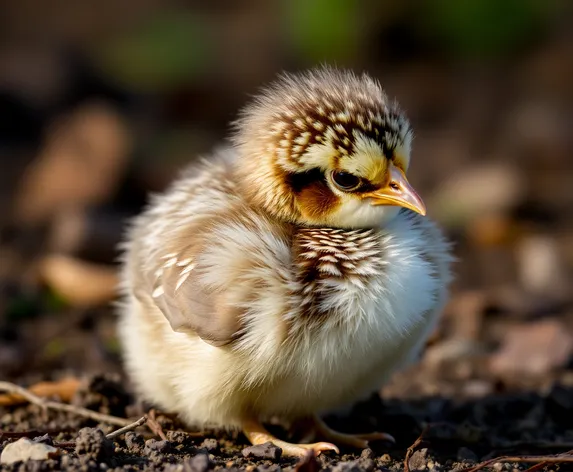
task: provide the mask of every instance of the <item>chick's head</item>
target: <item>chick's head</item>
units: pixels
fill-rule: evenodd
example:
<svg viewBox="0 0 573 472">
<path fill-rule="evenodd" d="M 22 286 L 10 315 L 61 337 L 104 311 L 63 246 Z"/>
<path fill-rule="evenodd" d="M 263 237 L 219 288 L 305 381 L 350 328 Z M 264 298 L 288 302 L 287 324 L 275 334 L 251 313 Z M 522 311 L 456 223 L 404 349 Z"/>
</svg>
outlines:
<svg viewBox="0 0 573 472">
<path fill-rule="evenodd" d="M 409 166 L 412 136 L 410 124 L 395 102 L 390 102 L 378 82 L 365 75 L 357 76 L 350 72 L 331 69 L 320 69 L 299 75 L 285 75 L 259 95 L 252 104 L 245 108 L 235 126 L 234 141 L 239 150 L 238 172 L 245 191 L 253 203 L 279 219 L 302 225 L 352 228 L 380 226 L 392 219 L 402 206 L 425 215 L 425 205 L 405 177 Z"/>
</svg>

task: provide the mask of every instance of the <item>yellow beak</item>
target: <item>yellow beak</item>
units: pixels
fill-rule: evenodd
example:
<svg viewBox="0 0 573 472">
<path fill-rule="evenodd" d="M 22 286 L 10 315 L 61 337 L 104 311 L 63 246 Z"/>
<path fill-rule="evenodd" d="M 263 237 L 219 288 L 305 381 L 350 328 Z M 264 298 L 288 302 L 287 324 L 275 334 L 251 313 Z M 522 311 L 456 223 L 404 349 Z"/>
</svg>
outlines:
<svg viewBox="0 0 573 472">
<path fill-rule="evenodd" d="M 372 198 L 371 205 L 387 205 L 404 207 L 416 212 L 424 216 L 426 215 L 426 206 L 421 198 L 409 183 L 402 171 L 392 164 L 390 164 L 390 179 L 387 185 L 381 188 L 363 195 L 366 198 Z"/>
</svg>

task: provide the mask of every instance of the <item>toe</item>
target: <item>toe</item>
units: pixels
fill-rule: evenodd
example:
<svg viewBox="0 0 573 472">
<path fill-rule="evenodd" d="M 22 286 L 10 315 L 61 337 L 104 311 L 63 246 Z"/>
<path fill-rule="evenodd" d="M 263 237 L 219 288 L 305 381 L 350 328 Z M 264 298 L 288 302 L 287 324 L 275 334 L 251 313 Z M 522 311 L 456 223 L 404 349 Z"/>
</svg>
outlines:
<svg viewBox="0 0 573 472">
<path fill-rule="evenodd" d="M 339 454 L 339 448 L 334 444 L 327 442 L 319 442 L 310 445 L 313 450 L 318 454 L 325 451 L 333 451 L 337 454 Z"/>
<path fill-rule="evenodd" d="M 307 455 L 309 450 L 312 450 L 316 455 L 320 455 L 322 452 L 333 451 L 338 454 L 339 450 L 337 446 L 331 443 L 325 442 L 321 442 L 309 444 L 293 444 L 278 440 L 273 442 L 283 450 L 283 456 L 303 458 Z"/>
</svg>

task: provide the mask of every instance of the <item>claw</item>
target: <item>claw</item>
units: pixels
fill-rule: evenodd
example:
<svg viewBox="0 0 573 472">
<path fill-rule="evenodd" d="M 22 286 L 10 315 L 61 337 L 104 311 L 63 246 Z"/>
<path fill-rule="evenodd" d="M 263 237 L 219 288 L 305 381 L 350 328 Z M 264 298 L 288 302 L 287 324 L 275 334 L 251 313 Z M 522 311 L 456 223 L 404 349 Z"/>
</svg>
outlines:
<svg viewBox="0 0 573 472">
<path fill-rule="evenodd" d="M 313 425 L 317 433 L 323 438 L 334 442 L 340 444 L 363 449 L 369 447 L 369 442 L 383 440 L 395 443 L 395 438 L 390 434 L 382 432 L 376 432 L 361 434 L 349 434 L 339 432 L 331 428 L 318 417 L 313 415 L 312 419 Z"/>
<path fill-rule="evenodd" d="M 339 455 L 339 450 L 336 445 L 328 442 L 321 442 L 306 444 L 298 444 L 286 442 L 275 437 L 264 428 L 261 423 L 255 420 L 247 420 L 243 422 L 243 431 L 245 435 L 253 445 L 263 444 L 267 442 L 271 442 L 276 446 L 281 448 L 283 456 L 302 458 L 306 457 L 310 449 L 317 455 L 323 452 L 332 451 Z"/>
</svg>

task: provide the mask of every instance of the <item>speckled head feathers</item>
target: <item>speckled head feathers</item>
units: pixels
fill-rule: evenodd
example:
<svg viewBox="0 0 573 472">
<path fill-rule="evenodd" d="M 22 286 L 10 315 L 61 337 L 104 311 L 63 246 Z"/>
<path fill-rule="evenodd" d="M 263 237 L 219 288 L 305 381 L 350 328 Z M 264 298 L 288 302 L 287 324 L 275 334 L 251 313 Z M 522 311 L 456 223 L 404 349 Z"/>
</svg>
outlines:
<svg viewBox="0 0 573 472">
<path fill-rule="evenodd" d="M 242 161 L 240 170 L 254 201 L 280 217 L 306 224 L 331 224 L 337 226 L 367 226 L 376 224 L 375 212 L 379 217 L 383 210 L 369 211 L 345 222 L 351 213 L 356 214 L 359 195 L 341 192 L 328 181 L 328 173 L 336 170 L 359 177 L 365 185 L 364 190 L 383 185 L 388 179 L 388 168 L 390 161 L 405 173 L 409 165 L 412 132 L 408 121 L 395 102 L 389 100 L 379 83 L 365 74 L 358 76 L 351 72 L 328 68 L 322 68 L 298 75 L 284 74 L 244 109 L 235 125 L 234 141 L 241 153 Z M 343 204 L 353 200 L 354 204 L 342 209 Z"/>
</svg>

